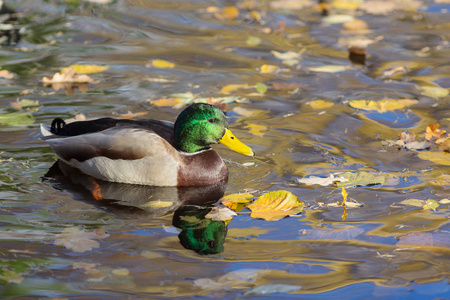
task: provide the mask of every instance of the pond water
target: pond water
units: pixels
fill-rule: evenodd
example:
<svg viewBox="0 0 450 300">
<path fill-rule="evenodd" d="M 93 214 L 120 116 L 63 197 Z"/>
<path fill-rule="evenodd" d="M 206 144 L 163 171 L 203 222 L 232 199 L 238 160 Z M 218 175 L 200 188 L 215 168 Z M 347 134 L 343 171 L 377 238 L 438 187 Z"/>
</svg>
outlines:
<svg viewBox="0 0 450 300">
<path fill-rule="evenodd" d="M 395 140 L 405 129 L 416 134 L 417 141 L 422 141 L 428 124 L 439 123 L 441 129 L 450 130 L 450 42 L 450 5 L 448 1 L 336 1 L 322 14 L 316 3 L 305 0 L 227 1 L 119 0 L 113 1 L 13 0 L 5 2 L 20 14 L 21 40 L 16 44 L 0 47 L 0 68 L 15 75 L 10 79 L 0 77 L 0 294 L 2 299 L 160 299 L 164 298 L 353 299 L 391 298 L 400 299 L 431 299 L 449 297 L 450 243 L 449 201 L 450 155 L 434 144 L 424 150 L 385 145 L 384 140 Z M 220 145 L 214 147 L 229 165 L 229 180 L 206 188 L 160 188 L 99 182 L 60 165 L 52 149 L 40 139 L 39 124 L 50 124 L 54 117 L 70 118 L 83 113 L 87 118 L 112 117 L 156 118 L 172 121 L 191 99 L 229 102 L 221 105 L 236 136 L 256 151 L 255 158 L 244 157 Z M 244 208 L 230 221 L 215 221 L 205 217 L 224 195 L 249 192 L 256 197 L 275 190 L 288 190 L 306 205 L 302 213 L 275 221 L 251 218 L 250 209 Z M 95 81 L 84 85 L 43 86 L 42 79 L 74 63 L 108 66 L 108 70 L 90 75 Z M 344 185 L 349 197 L 364 206 L 346 208 L 328 204 L 342 201 L 341 185 L 302 184 L 302 178 L 325 177 L 341 172 L 370 176 L 371 181 Z M 347 46 L 355 40 L 360 45 L 368 44 L 366 61 L 349 60 Z M 38 101 L 35 106 L 10 104 L 24 99 Z M 422 208 L 428 199 L 439 205 L 434 209 Z"/>
</svg>

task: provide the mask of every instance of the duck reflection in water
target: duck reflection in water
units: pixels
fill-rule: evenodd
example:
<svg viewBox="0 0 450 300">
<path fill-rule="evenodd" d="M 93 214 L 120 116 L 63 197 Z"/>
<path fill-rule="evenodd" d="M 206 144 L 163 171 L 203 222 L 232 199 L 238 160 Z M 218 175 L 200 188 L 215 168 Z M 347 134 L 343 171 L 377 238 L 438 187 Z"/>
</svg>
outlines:
<svg viewBox="0 0 450 300">
<path fill-rule="evenodd" d="M 95 179 L 87 175 L 59 160 L 49 169 L 44 178 L 50 181 L 55 189 L 67 191 L 73 195 L 74 199 L 84 201 L 124 219 L 134 218 L 138 215 L 153 218 L 160 217 L 174 212 L 172 224 L 181 230 L 178 237 L 182 246 L 203 255 L 222 253 L 227 230 L 226 224 L 222 221 L 214 221 L 205 217 L 212 209 L 212 204 L 216 203 L 223 195 L 227 184 L 226 180 L 208 186 L 194 187 L 157 187 L 108 182 Z"/>
</svg>

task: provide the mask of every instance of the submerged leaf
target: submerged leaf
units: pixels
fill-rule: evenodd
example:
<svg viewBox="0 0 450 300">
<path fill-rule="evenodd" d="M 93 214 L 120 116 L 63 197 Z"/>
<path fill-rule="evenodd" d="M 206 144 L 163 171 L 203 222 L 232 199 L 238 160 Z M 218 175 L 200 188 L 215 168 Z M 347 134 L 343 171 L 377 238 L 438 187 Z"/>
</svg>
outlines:
<svg viewBox="0 0 450 300">
<path fill-rule="evenodd" d="M 64 229 L 61 234 L 57 234 L 53 244 L 57 245 L 61 245 L 75 252 L 84 252 L 92 250 L 93 248 L 97 248 L 101 245 L 95 239 L 104 239 L 110 236 L 101 228 L 91 232 L 82 229 L 77 227 L 73 227 Z"/>
<path fill-rule="evenodd" d="M 278 67 L 274 65 L 269 65 L 265 64 L 260 67 L 260 73 L 273 73 L 277 71 L 278 71 Z"/>
<path fill-rule="evenodd" d="M 248 87 L 248 84 L 230 84 L 221 88 L 221 93 L 224 94 L 228 94 L 233 92 L 241 88 L 245 88 Z"/>
<path fill-rule="evenodd" d="M 434 98 L 439 98 L 446 97 L 448 94 L 449 96 L 449 90 L 445 88 L 432 86 L 423 86 L 419 88 L 422 90 L 422 94 L 429 97 Z"/>
<path fill-rule="evenodd" d="M 229 6 L 224 8 L 219 12 L 215 13 L 214 15 L 217 19 L 224 20 L 235 20 L 239 15 L 239 11 L 236 7 L 232 6 Z"/>
<path fill-rule="evenodd" d="M 426 203 L 425 202 L 424 200 L 416 199 L 407 199 L 399 202 L 399 204 L 407 205 L 417 207 L 424 207 L 422 206 Z"/>
<path fill-rule="evenodd" d="M 299 201 L 297 197 L 288 191 L 281 190 L 277 191 L 269 192 L 261 196 L 255 201 L 247 207 L 252 210 L 251 217 L 256 218 L 261 218 L 270 221 L 276 221 L 281 219 L 289 215 L 293 215 L 297 214 L 301 212 L 303 208 L 303 203 Z"/>
<path fill-rule="evenodd" d="M 266 87 L 268 86 L 263 83 L 260 82 L 256 84 L 255 87 L 258 92 L 262 94 L 264 94 L 267 90 L 268 88 Z"/>
<path fill-rule="evenodd" d="M 240 211 L 244 206 L 246 204 L 252 201 L 253 199 L 253 195 L 249 193 L 240 193 L 238 194 L 232 194 L 225 196 L 221 199 L 221 203 L 228 207 L 229 208 L 235 211 Z"/>
</svg>

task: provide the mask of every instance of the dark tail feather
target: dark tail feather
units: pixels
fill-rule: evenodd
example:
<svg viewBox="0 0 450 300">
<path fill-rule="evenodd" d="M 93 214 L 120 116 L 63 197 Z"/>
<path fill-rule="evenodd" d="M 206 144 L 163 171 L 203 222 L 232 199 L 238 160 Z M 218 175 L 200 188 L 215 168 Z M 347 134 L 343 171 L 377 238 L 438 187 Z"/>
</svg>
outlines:
<svg viewBox="0 0 450 300">
<path fill-rule="evenodd" d="M 51 125 L 51 129 L 50 131 L 54 134 L 59 134 L 61 130 L 66 124 L 61 118 L 56 118 L 52 121 Z"/>
</svg>

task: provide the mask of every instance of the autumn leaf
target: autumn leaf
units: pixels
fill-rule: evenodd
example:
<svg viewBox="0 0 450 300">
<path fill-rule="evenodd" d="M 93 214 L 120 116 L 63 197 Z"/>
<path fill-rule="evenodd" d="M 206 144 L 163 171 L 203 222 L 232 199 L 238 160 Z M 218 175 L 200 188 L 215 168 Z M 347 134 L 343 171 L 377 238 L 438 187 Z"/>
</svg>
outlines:
<svg viewBox="0 0 450 300">
<path fill-rule="evenodd" d="M 27 112 L 12 112 L 10 113 L 0 113 L 0 123 L 1 125 L 14 126 L 20 126 L 29 125 L 33 124 L 35 120 L 32 114 Z"/>
<path fill-rule="evenodd" d="M 339 204 L 341 205 L 345 205 L 345 202 L 346 204 L 348 194 L 346 190 L 344 189 L 346 188 L 342 188 L 341 195 L 342 193 L 343 201 Z"/>
<path fill-rule="evenodd" d="M 108 66 L 90 65 L 82 65 L 76 64 L 62 69 L 61 72 L 63 74 L 71 70 L 72 68 L 76 73 L 80 74 L 97 73 L 102 72 L 108 69 L 109 68 Z"/>
<path fill-rule="evenodd" d="M 322 66 L 312 67 L 308 68 L 309 71 L 325 73 L 336 73 L 345 71 L 349 69 L 351 67 L 347 65 L 326 65 Z"/>
<path fill-rule="evenodd" d="M 164 60 L 158 59 L 154 59 L 147 65 L 152 67 L 164 69 L 169 68 L 174 68 L 175 66 L 175 64 L 171 62 Z"/>
<path fill-rule="evenodd" d="M 7 70 L 0 70 L 0 78 L 8 79 L 12 79 L 14 78 L 14 74 L 10 72 Z"/>
<path fill-rule="evenodd" d="M 239 89 L 248 87 L 248 84 L 229 84 L 221 88 L 221 93 L 224 94 L 229 94 Z"/>
<path fill-rule="evenodd" d="M 260 82 L 256 84 L 255 87 L 258 92 L 262 94 L 266 93 L 268 88 L 266 87 L 268 86 L 263 83 Z"/>
<path fill-rule="evenodd" d="M 334 103 L 330 101 L 322 100 L 313 100 L 315 101 L 310 101 L 305 104 L 307 104 L 311 106 L 312 108 L 316 110 L 329 108 L 335 105 L 334 104 Z"/>
<path fill-rule="evenodd" d="M 164 99 L 152 100 L 148 100 L 150 103 L 151 104 L 162 107 L 172 107 L 177 105 L 181 103 L 180 100 L 179 100 L 175 98 L 171 98 L 169 99 Z"/>
<path fill-rule="evenodd" d="M 299 201 L 297 197 L 288 191 L 281 190 L 277 191 L 269 192 L 261 196 L 255 201 L 251 204 L 247 206 L 252 212 L 250 217 L 256 218 L 260 218 L 264 219 L 268 221 L 276 221 L 281 219 L 289 215 L 293 215 L 297 214 L 301 212 L 303 208 L 303 203 Z"/>
<path fill-rule="evenodd" d="M 214 14 L 215 17 L 220 20 L 228 20 L 232 21 L 236 19 L 239 15 L 239 9 L 233 6 L 229 6 L 222 9 L 222 10 Z"/>
<path fill-rule="evenodd" d="M 445 97 L 449 95 L 449 89 L 444 88 L 440 87 L 432 86 L 423 86 L 419 88 L 422 90 L 422 94 L 429 97 L 434 98 L 440 98 Z"/>
<path fill-rule="evenodd" d="M 428 140 L 436 140 L 444 137 L 447 131 L 439 129 L 440 124 L 431 124 L 426 128 L 425 139 Z"/>
<path fill-rule="evenodd" d="M 237 216 L 237 214 L 232 210 L 226 207 L 215 207 L 204 217 L 215 221 L 225 221 L 233 219 L 234 216 Z"/>
<path fill-rule="evenodd" d="M 232 194 L 225 196 L 221 199 L 221 203 L 228 207 L 229 208 L 235 211 L 240 211 L 244 206 L 246 204 L 252 201 L 253 199 L 253 195 L 249 193 L 239 193 L 237 194 Z"/>
<path fill-rule="evenodd" d="M 423 204 L 423 209 L 426 210 L 431 210 L 436 211 L 436 207 L 437 209 L 439 205 L 437 201 L 433 199 L 428 199 L 424 205 Z"/>
<path fill-rule="evenodd" d="M 271 65 L 265 64 L 260 67 L 260 73 L 266 74 L 267 73 L 273 73 L 277 71 L 278 71 L 278 67 L 274 65 Z"/>
<path fill-rule="evenodd" d="M 48 77 L 43 77 L 42 81 L 43 81 L 44 84 L 59 83 L 89 83 L 93 82 L 93 79 L 87 75 L 81 74 L 83 75 L 77 75 L 74 69 L 70 68 L 69 67 L 63 74 L 59 73 L 57 73 L 52 77 L 46 76 Z"/>
</svg>

